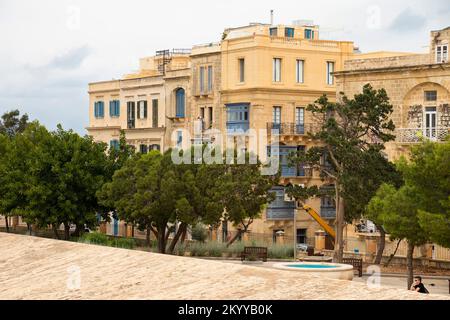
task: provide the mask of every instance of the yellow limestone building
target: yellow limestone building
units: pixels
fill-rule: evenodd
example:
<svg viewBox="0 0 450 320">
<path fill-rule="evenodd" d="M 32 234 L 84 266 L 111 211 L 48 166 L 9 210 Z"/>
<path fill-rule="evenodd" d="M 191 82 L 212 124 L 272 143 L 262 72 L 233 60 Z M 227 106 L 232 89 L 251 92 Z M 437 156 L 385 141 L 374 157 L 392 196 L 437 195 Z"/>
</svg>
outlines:
<svg viewBox="0 0 450 320">
<path fill-rule="evenodd" d="M 89 85 L 90 105 L 88 133 L 97 141 L 103 141 L 116 148 L 121 128 L 125 130 L 127 142 L 143 153 L 151 149 L 165 150 L 175 146 L 186 148 L 192 143 L 217 143 L 222 136 L 239 134 L 249 129 L 256 131 L 266 130 L 266 141 L 260 141 L 262 148 L 269 148 L 274 139 L 271 135 L 272 128 L 279 130 L 281 182 L 274 190 L 278 197 L 250 227 L 250 235 L 258 235 L 258 239 L 272 241 L 283 238 L 284 241 L 313 244 L 316 231 L 323 228 L 308 214 L 297 208 L 295 203 L 285 198 L 284 187 L 287 183 L 310 185 L 322 184 L 330 189 L 334 186 L 321 181 L 317 173 L 305 167 L 290 167 L 287 162 L 288 153 L 313 146 L 306 134 L 318 128 L 311 116 L 306 110 L 306 106 L 325 94 L 333 101 L 336 96 L 336 81 L 333 74 L 338 71 L 343 71 L 345 61 L 354 58 L 356 52 L 352 42 L 321 40 L 319 27 L 310 22 L 300 22 L 289 25 L 252 24 L 242 27 L 225 29 L 220 42 L 194 46 L 191 50 L 160 51 L 154 56 L 141 59 L 139 72 L 126 76 L 120 80 L 93 83 Z M 332 198 L 310 199 L 307 204 L 316 210 L 324 220 L 333 225 L 335 217 L 335 207 Z M 220 228 L 213 233 L 215 238 L 226 241 L 235 229 L 225 221 Z M 392 56 L 392 53 L 375 53 L 369 56 Z"/>
<path fill-rule="evenodd" d="M 345 62 L 343 70 L 335 74 L 338 92 L 343 91 L 350 97 L 361 90 L 364 85 L 369 83 L 376 89 L 385 88 L 394 108 L 392 119 L 396 127 L 396 141 L 388 143 L 386 147 L 386 153 L 391 160 L 395 160 L 401 155 L 406 155 L 410 146 L 419 143 L 421 137 L 436 141 L 444 141 L 450 133 L 450 66 L 448 52 L 450 44 L 450 27 L 442 30 L 432 31 L 430 37 L 429 53 L 413 54 L 374 58 L 359 57 Z"/>
</svg>

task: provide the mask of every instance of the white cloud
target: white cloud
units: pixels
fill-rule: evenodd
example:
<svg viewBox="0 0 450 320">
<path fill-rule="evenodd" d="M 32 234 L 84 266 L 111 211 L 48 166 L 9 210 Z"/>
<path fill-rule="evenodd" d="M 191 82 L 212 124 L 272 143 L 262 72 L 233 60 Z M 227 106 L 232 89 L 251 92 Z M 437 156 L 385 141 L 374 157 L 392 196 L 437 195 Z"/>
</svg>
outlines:
<svg viewBox="0 0 450 320">
<path fill-rule="evenodd" d="M 277 1 L 207 0 L 186 1 L 174 0 L 168 2 L 141 0 L 115 1 L 99 0 L 42 0 L 38 1 L 18 0 L 0 0 L 0 33 L 2 41 L 0 48 L 0 114 L 17 106 L 53 129 L 59 122 L 83 134 L 88 121 L 88 104 L 87 86 L 88 82 L 117 78 L 138 68 L 138 59 L 161 49 L 190 47 L 195 44 L 219 41 L 224 28 L 243 25 L 253 22 L 269 22 L 271 9 L 275 9 L 275 23 L 289 23 L 298 19 L 312 19 L 324 28 L 322 36 L 333 39 L 354 41 L 363 51 L 384 50 L 407 51 L 423 51 L 428 42 L 429 30 L 446 27 L 450 20 L 448 0 L 404 0 L 350 1 L 318 0 L 309 2 L 281 0 Z M 380 19 L 380 28 L 368 28 L 368 7 L 379 7 Z M 406 19 L 400 21 L 394 34 L 390 27 L 407 8 L 422 22 L 418 24 Z M 414 37 L 405 36 L 414 25 Z"/>
</svg>

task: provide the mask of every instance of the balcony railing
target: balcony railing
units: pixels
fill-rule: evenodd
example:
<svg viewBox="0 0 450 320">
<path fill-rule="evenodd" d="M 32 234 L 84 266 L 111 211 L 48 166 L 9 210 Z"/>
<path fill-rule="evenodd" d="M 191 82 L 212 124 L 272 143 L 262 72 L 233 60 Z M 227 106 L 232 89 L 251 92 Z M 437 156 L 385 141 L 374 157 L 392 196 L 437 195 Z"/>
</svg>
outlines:
<svg viewBox="0 0 450 320">
<path fill-rule="evenodd" d="M 267 129 L 271 134 L 271 130 L 278 130 L 280 135 L 305 135 L 309 133 L 316 133 L 320 130 L 320 126 L 317 124 L 305 124 L 285 123 L 268 123 L 267 125 Z"/>
<path fill-rule="evenodd" d="M 423 139 L 428 139 L 432 141 L 444 141 L 450 134 L 450 127 L 440 127 L 436 128 L 400 128 L 396 129 L 395 133 L 396 137 L 396 142 L 405 143 L 419 143 Z"/>
</svg>

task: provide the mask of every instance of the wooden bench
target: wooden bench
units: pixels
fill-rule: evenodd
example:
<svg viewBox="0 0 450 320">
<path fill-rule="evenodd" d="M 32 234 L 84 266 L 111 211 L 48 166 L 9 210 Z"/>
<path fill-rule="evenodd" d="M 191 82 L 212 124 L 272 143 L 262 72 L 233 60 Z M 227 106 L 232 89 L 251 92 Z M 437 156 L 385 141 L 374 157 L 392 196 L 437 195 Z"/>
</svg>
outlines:
<svg viewBox="0 0 450 320">
<path fill-rule="evenodd" d="M 358 272 L 358 276 L 361 277 L 362 277 L 362 265 L 363 267 L 362 259 L 360 258 L 343 258 L 342 263 L 352 265 L 354 269 L 356 269 Z"/>
<path fill-rule="evenodd" d="M 244 251 L 241 254 L 241 261 L 245 261 L 243 260 L 248 259 L 251 257 L 253 257 L 257 259 L 261 259 L 265 262 L 267 262 L 267 247 L 244 247 Z"/>
</svg>

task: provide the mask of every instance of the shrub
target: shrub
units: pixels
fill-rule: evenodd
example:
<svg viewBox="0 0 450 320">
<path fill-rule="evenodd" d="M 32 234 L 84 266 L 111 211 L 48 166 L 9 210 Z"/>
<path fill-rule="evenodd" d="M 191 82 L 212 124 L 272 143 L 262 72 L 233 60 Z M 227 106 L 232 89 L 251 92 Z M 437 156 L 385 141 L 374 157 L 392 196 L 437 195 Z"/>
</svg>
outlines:
<svg viewBox="0 0 450 320">
<path fill-rule="evenodd" d="M 277 259 L 284 259 L 293 258 L 294 256 L 294 250 L 293 245 L 286 245 L 274 244 L 268 247 L 268 258 Z"/>
<path fill-rule="evenodd" d="M 130 238 L 115 238 L 110 241 L 110 246 L 115 247 L 127 249 L 132 249 L 135 247 L 136 243 L 134 239 Z"/>
<path fill-rule="evenodd" d="M 213 241 L 212 241 L 205 244 L 205 248 L 208 253 L 209 256 L 214 257 L 221 257 L 222 255 L 222 253 L 227 252 L 226 248 L 226 244 Z"/>
<path fill-rule="evenodd" d="M 207 231 L 204 225 L 200 223 L 197 223 L 192 229 L 192 239 L 204 243 L 207 238 Z"/>
<path fill-rule="evenodd" d="M 92 232 L 94 233 L 85 233 L 79 238 L 78 242 L 86 243 L 91 244 L 103 245 L 107 246 L 109 241 L 108 236 L 102 233 L 96 232 Z"/>
<path fill-rule="evenodd" d="M 183 243 L 179 243 L 175 246 L 174 253 L 175 255 L 184 256 L 186 251 L 186 245 Z"/>
</svg>

